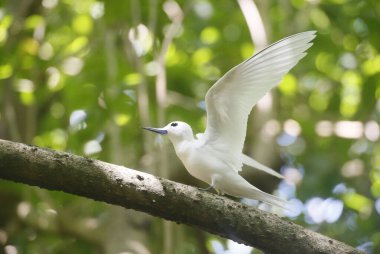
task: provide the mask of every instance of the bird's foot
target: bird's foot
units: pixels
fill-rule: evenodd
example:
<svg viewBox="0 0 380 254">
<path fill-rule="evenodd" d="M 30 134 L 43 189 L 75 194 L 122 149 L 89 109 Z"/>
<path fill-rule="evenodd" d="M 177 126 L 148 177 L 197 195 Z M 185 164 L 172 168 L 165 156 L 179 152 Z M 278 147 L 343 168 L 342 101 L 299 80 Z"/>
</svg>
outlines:
<svg viewBox="0 0 380 254">
<path fill-rule="evenodd" d="M 207 191 L 211 189 L 212 188 L 211 184 L 209 187 L 205 188 L 197 188 L 202 191 Z"/>
</svg>

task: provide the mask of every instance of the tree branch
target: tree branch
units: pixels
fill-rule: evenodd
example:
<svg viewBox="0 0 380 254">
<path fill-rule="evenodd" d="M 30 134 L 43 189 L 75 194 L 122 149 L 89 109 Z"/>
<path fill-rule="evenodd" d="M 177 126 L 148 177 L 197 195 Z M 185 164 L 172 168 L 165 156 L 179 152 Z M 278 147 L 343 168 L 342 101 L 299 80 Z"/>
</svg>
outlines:
<svg viewBox="0 0 380 254">
<path fill-rule="evenodd" d="M 293 223 L 276 216 L 214 194 L 200 191 L 195 188 L 131 169 L 70 154 L 8 141 L 0 140 L 0 178 L 11 180 L 52 190 L 61 191 L 148 213 L 154 216 L 181 223 L 198 227 L 204 230 L 260 249 L 268 253 L 291 253 L 295 254 L 316 253 L 320 254 L 347 253 L 363 253 L 341 242 L 303 228 Z"/>
</svg>

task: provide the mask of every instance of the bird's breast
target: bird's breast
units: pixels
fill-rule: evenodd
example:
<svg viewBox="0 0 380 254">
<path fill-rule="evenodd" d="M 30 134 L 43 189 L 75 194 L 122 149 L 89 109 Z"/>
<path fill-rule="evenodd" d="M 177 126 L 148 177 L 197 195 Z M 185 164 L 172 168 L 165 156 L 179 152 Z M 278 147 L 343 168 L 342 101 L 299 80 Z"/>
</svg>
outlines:
<svg viewBox="0 0 380 254">
<path fill-rule="evenodd" d="M 211 177 L 216 174 L 222 174 L 226 170 L 228 170 L 228 166 L 224 163 L 222 159 L 215 155 L 212 151 L 208 151 L 207 148 L 200 147 L 194 146 L 188 147 L 182 147 L 182 149 L 176 149 L 177 155 L 180 159 L 189 173 L 193 176 L 207 183 L 211 184 Z"/>
</svg>

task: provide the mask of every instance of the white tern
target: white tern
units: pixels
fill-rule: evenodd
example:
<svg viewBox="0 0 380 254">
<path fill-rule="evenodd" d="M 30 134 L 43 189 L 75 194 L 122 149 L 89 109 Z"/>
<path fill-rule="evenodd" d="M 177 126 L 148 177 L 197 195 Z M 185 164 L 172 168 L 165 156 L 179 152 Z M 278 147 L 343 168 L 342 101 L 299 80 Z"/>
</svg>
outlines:
<svg viewBox="0 0 380 254">
<path fill-rule="evenodd" d="M 282 178 L 280 174 L 242 153 L 246 134 L 248 117 L 254 105 L 269 91 L 279 83 L 282 79 L 306 54 L 306 50 L 312 46 L 311 42 L 315 37 L 315 31 L 307 31 L 290 36 L 274 43 L 251 57 L 230 70 L 209 89 L 205 97 L 207 116 L 207 124 L 205 132 L 194 137 L 192 129 L 187 123 L 179 121 L 172 122 L 162 128 L 143 127 L 144 129 L 168 136 L 174 147 L 177 155 L 191 175 L 207 183 L 219 193 L 224 193 L 236 197 L 254 199 L 279 207 L 286 208 L 287 201 L 275 196 L 265 193 L 249 183 L 239 173 L 242 169 L 243 164 L 256 168 L 277 177 Z"/>
</svg>

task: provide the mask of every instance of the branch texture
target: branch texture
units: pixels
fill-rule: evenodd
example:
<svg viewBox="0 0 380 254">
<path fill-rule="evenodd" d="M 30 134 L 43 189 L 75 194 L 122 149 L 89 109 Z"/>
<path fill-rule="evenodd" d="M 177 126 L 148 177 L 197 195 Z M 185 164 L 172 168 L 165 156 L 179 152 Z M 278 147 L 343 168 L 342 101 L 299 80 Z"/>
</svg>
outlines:
<svg viewBox="0 0 380 254">
<path fill-rule="evenodd" d="M 143 212 L 172 221 L 198 227 L 211 233 L 258 248 L 268 253 L 291 253 L 296 254 L 315 253 L 322 254 L 363 253 L 343 243 L 301 227 L 277 216 L 214 194 L 200 191 L 196 188 L 157 177 L 146 173 L 123 167 L 70 154 L 8 141 L 0 140 L 0 178 L 11 180 L 52 190 L 61 191 Z"/>
</svg>

